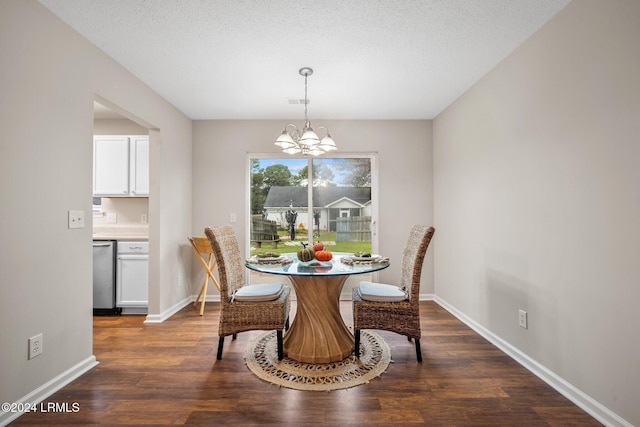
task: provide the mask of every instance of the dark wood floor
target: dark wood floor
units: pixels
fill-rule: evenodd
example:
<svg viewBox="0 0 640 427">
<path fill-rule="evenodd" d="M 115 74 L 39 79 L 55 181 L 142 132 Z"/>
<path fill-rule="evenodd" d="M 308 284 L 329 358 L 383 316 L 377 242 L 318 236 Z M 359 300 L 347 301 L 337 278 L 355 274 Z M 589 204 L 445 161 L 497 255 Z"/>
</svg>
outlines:
<svg viewBox="0 0 640 427">
<path fill-rule="evenodd" d="M 213 425 L 334 425 L 521 426 L 596 426 L 598 422 L 467 327 L 434 302 L 422 302 L 421 307 L 423 364 L 416 363 L 414 348 L 405 338 L 391 333 L 379 332 L 391 347 L 392 361 L 384 375 L 362 386 L 329 392 L 311 392 L 280 388 L 255 377 L 244 364 L 243 352 L 250 339 L 261 332 L 248 332 L 239 335 L 236 341 L 227 340 L 222 361 L 216 361 L 218 308 L 216 303 L 208 303 L 203 317 L 190 305 L 162 324 L 143 324 L 144 316 L 96 317 L 94 323 L 94 352 L 100 362 L 97 367 L 49 398 L 44 402 L 77 404 L 78 413 L 27 413 L 11 425 L 161 425 L 166 424 Z M 341 308 L 347 325 L 351 324 L 350 303 L 344 302 Z"/>
</svg>

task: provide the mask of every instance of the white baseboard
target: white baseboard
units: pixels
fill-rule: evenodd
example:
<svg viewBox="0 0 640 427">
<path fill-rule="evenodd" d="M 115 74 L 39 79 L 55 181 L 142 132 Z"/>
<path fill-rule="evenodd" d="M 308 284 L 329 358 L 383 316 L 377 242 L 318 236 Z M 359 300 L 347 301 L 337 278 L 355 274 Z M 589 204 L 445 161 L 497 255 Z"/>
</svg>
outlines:
<svg viewBox="0 0 640 427">
<path fill-rule="evenodd" d="M 439 297 L 435 296 L 433 300 L 442 307 L 524 367 L 597 420 L 607 426 L 626 427 L 633 427 L 633 425 L 604 406 L 544 366 L 521 351 L 482 326 L 455 308 Z"/>
<path fill-rule="evenodd" d="M 53 394 L 99 364 L 94 355 L 92 355 L 52 379 L 15 402 L 19 408 L 36 403 L 40 403 Z M 2 411 L 0 414 L 0 426 L 5 426 L 22 415 L 24 412 L 6 412 Z"/>
<path fill-rule="evenodd" d="M 156 315 L 149 314 L 146 318 L 144 323 L 161 323 L 163 322 L 182 309 L 195 301 L 196 295 L 192 295 L 175 304 L 160 314 Z M 220 302 L 220 295 L 207 295 L 205 299 L 206 302 Z"/>
<path fill-rule="evenodd" d="M 195 296 L 189 296 L 178 302 L 161 313 L 159 314 L 148 314 L 145 319 L 144 323 L 162 323 L 187 305 L 195 300 Z"/>
</svg>

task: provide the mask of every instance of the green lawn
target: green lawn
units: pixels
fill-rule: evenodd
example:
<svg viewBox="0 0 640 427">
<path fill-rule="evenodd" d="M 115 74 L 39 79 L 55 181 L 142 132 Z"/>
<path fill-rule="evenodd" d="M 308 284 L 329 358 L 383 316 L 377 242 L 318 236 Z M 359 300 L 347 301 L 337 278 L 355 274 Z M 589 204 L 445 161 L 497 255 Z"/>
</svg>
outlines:
<svg viewBox="0 0 640 427">
<path fill-rule="evenodd" d="M 315 238 L 314 241 L 329 242 L 335 242 L 335 245 L 331 244 L 326 244 L 326 249 L 332 252 L 346 252 L 350 253 L 359 252 L 371 252 L 371 242 L 336 242 L 336 232 L 320 231 L 320 238 Z M 277 245 L 276 249 L 272 248 L 270 244 L 263 244 L 260 249 L 255 248 L 255 244 L 252 244 L 251 254 L 270 252 L 279 254 L 286 253 L 295 252 L 302 246 L 292 246 L 284 244 L 289 241 L 289 233 L 283 229 L 277 232 L 283 239 Z M 296 232 L 296 242 L 307 242 L 307 231 Z"/>
</svg>

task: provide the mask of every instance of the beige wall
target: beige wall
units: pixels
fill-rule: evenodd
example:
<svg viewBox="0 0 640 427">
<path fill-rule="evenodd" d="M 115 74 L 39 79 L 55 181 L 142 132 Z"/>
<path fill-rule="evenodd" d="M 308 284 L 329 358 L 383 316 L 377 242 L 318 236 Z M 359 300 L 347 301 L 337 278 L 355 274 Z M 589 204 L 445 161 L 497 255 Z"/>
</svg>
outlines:
<svg viewBox="0 0 640 427">
<path fill-rule="evenodd" d="M 184 283 L 190 258 L 182 258 L 180 246 L 191 229 L 191 121 L 99 50 L 64 24 L 35 0 L 2 0 L 0 4 L 0 135 L 0 259 L 0 338 L 1 347 L 0 380 L 0 401 L 13 402 L 26 397 L 36 399 L 58 384 L 92 366 L 92 240 L 91 219 L 93 99 L 106 100 L 121 108 L 151 131 L 150 264 L 150 313 L 159 316 L 190 295 Z M 27 339 L 39 333 L 44 335 L 44 354 L 27 361 Z M 69 209 L 85 211 L 86 228 L 67 229 L 67 213 Z M 0 414 L 0 425 L 6 420 L 6 414 Z"/>
<path fill-rule="evenodd" d="M 374 152 L 378 154 L 379 186 L 379 251 L 391 257 L 392 263 L 391 267 L 381 272 L 379 280 L 397 284 L 400 273 L 401 258 L 411 225 L 417 223 L 429 225 L 433 224 L 432 187 L 431 121 L 347 121 L 313 120 L 315 126 L 324 125 L 328 127 L 341 152 Z M 193 234 L 202 234 L 205 226 L 227 224 L 231 212 L 237 213 L 238 222 L 232 225 L 237 233 L 243 252 L 245 247 L 247 208 L 247 153 L 278 153 L 273 143 L 287 121 L 283 120 L 267 121 L 193 121 L 193 192 L 194 196 L 193 223 Z M 433 294 L 433 253 L 429 251 L 423 270 L 421 294 Z M 201 266 L 194 264 L 194 287 L 199 286 Z M 214 288 L 209 292 L 218 294 Z"/>
<path fill-rule="evenodd" d="M 148 129 L 135 123 L 127 119 L 94 119 L 94 135 L 148 135 Z"/>
<path fill-rule="evenodd" d="M 434 120 L 434 207 L 438 240 L 435 249 L 435 291 L 439 298 L 634 425 L 640 425 L 640 346 L 637 311 L 640 300 L 640 193 L 637 188 L 640 181 L 640 74 L 640 2 L 584 0 L 572 2 L 542 29 Z M 529 330 L 518 328 L 518 309 L 529 311 Z"/>
</svg>

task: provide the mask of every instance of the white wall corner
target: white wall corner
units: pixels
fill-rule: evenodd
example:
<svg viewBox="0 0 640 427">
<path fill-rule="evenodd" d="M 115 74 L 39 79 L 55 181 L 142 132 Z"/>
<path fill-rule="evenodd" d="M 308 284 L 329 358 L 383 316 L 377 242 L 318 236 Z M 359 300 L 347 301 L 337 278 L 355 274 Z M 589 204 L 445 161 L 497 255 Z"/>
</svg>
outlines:
<svg viewBox="0 0 640 427">
<path fill-rule="evenodd" d="M 145 319 L 144 323 L 161 323 L 168 319 L 173 315 L 195 300 L 195 296 L 188 296 L 165 310 L 159 314 L 148 314 Z"/>
</svg>

